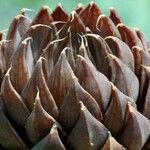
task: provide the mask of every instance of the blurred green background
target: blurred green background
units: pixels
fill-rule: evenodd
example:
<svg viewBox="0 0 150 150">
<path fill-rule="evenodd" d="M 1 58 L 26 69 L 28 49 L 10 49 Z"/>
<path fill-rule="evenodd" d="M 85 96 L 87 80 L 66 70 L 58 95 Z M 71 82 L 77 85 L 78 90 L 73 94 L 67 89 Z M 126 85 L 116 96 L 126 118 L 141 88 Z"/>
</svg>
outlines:
<svg viewBox="0 0 150 150">
<path fill-rule="evenodd" d="M 112 6 L 116 8 L 125 24 L 129 25 L 131 27 L 137 27 L 141 29 L 146 35 L 150 40 L 150 0 L 95 0 L 94 2 L 98 5 L 100 6 L 104 13 L 104 14 L 108 15 L 108 8 Z M 49 7 L 53 10 L 59 2 L 63 5 L 65 9 L 69 12 L 74 9 L 77 5 L 79 3 L 81 3 L 86 6 L 90 1 L 88 0 L 0 0 L 0 30 L 6 29 L 8 28 L 10 23 L 14 16 L 16 16 L 22 8 L 27 8 L 32 9 L 36 11 L 43 5 L 49 5 Z M 28 13 L 31 18 L 35 15 L 35 12 L 30 12 Z"/>
</svg>

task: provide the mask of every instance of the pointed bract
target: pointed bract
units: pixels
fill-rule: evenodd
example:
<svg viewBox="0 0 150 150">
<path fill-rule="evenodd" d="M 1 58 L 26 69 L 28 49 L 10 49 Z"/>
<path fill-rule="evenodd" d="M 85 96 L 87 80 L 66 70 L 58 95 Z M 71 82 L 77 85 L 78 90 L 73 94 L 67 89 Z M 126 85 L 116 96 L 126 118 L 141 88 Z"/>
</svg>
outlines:
<svg viewBox="0 0 150 150">
<path fill-rule="evenodd" d="M 123 129 L 124 124 L 125 120 L 126 107 L 128 103 L 132 103 L 130 104 L 136 108 L 136 105 L 133 99 L 125 95 L 120 91 L 113 85 L 112 86 L 112 92 L 110 104 L 108 107 L 108 108 L 104 116 L 103 124 L 108 128 L 113 135 L 114 136 L 116 137 L 120 135 L 120 134 Z"/>
<path fill-rule="evenodd" d="M 81 101 L 80 104 L 80 116 L 78 121 L 76 124 L 76 125 L 70 134 L 68 138 L 68 142 L 71 148 L 74 149 L 82 150 L 84 149 L 88 150 L 92 150 L 101 148 L 106 141 L 108 137 L 108 131 L 106 127 L 100 122 L 94 118 Z"/>
<path fill-rule="evenodd" d="M 80 109 L 79 102 L 82 101 L 93 116 L 100 121 L 102 120 L 102 116 L 101 111 L 97 103 L 94 98 L 81 87 L 77 80 L 78 79 L 74 77 L 73 81 L 72 86 L 63 101 L 59 111 L 59 121 L 67 132 L 70 132 L 72 130 L 76 123 L 79 117 Z"/>
<path fill-rule="evenodd" d="M 103 114 L 106 110 L 107 109 L 111 94 L 111 85 L 109 81 L 102 73 L 98 72 L 94 66 L 90 64 L 90 62 L 85 59 L 81 56 L 77 57 L 79 58 L 78 65 L 77 64 L 76 74 L 79 79 L 79 81 L 82 86 L 87 92 L 93 96 L 99 105 L 102 111 Z"/>
<path fill-rule="evenodd" d="M 50 10 L 51 9 L 47 6 L 43 6 L 39 11 L 37 14 L 34 18 L 31 25 L 35 25 L 39 24 L 50 25 L 53 21 L 53 19 L 49 12 Z"/>
<path fill-rule="evenodd" d="M 51 129 L 51 128 L 55 121 L 54 118 L 51 117 L 43 108 L 40 101 L 39 94 L 38 92 L 37 94 L 34 107 L 33 110 L 27 120 L 25 128 L 26 128 L 26 132 L 29 139 L 33 144 L 35 144 L 39 141 L 45 136 L 48 134 Z"/>
<path fill-rule="evenodd" d="M 11 81 L 14 87 L 17 91 L 20 95 L 21 93 L 28 81 L 32 73 L 33 63 L 33 59 L 30 45 L 30 41 L 31 39 L 29 38 L 27 39 L 25 39 L 19 46 L 13 57 L 12 64 L 10 72 L 10 75 Z M 28 61 L 29 60 L 31 61 Z"/>
<path fill-rule="evenodd" d="M 96 24 L 98 18 L 100 14 L 102 14 L 101 10 L 99 9 L 97 5 L 93 2 L 89 2 L 91 3 L 79 13 L 80 18 L 81 18 L 87 28 L 88 26 L 89 28 L 93 33 L 97 33 Z"/>
<path fill-rule="evenodd" d="M 134 58 L 131 50 L 126 43 L 125 43 L 118 38 L 117 37 L 109 36 L 105 38 L 105 40 L 110 48 L 113 54 L 114 55 L 116 56 L 124 63 L 134 72 Z"/>
<path fill-rule="evenodd" d="M 142 48 L 143 46 L 141 41 L 138 37 L 135 31 L 132 29 L 126 26 L 122 23 L 121 23 L 117 25 L 117 27 L 121 35 L 122 40 L 127 44 L 128 44 L 128 46 L 132 49 L 133 46 L 138 46 Z"/>
<path fill-rule="evenodd" d="M 36 25 L 31 26 L 29 30 L 26 33 L 22 39 L 22 41 L 27 38 L 30 37 L 32 38 L 31 47 L 33 55 L 34 60 L 34 64 L 36 62 L 42 53 L 44 51 L 42 51 L 45 47 L 46 49 L 47 44 L 51 41 L 53 37 L 52 32 L 52 28 L 47 25 L 38 24 Z"/>
<path fill-rule="evenodd" d="M 110 132 L 109 131 L 109 135 L 106 142 L 103 147 L 102 150 L 127 150 L 120 144 L 112 137 Z"/>
<path fill-rule="evenodd" d="M 110 15 L 109 16 L 114 23 L 116 25 L 117 25 L 122 22 L 120 16 L 119 16 L 117 11 L 112 7 L 110 9 Z"/>
<path fill-rule="evenodd" d="M 1 89 L 1 93 L 4 100 L 4 103 L 6 107 L 8 113 L 10 117 L 16 125 L 17 125 L 23 128 L 26 123 L 27 119 L 29 115 L 29 111 L 26 106 L 21 97 L 14 88 L 11 83 L 10 78 L 9 72 L 8 71 L 5 75 L 5 76 L 2 83 Z"/>
<path fill-rule="evenodd" d="M 0 119 L 1 117 L 0 122 L 0 145 L 1 145 L 6 149 L 17 149 L 28 150 L 28 148 L 19 136 L 12 126 L 2 110 L 0 108 Z"/>
<path fill-rule="evenodd" d="M 57 119 L 58 115 L 58 109 L 53 97 L 49 90 L 45 79 L 43 70 L 42 65 L 45 60 L 42 58 L 41 58 L 37 61 L 36 68 L 36 84 L 39 90 L 39 94 L 41 102 L 41 103 L 43 107 L 46 111 L 48 113 L 53 117 L 56 119 Z"/>
<path fill-rule="evenodd" d="M 49 78 L 48 83 L 49 90 L 50 90 L 58 107 L 59 108 L 61 104 L 64 99 L 65 96 L 70 88 L 72 84 L 72 77 L 74 74 L 68 62 L 66 56 L 65 51 L 66 50 L 62 51 L 58 60 Z"/>
<path fill-rule="evenodd" d="M 43 150 L 49 150 L 51 149 L 54 150 L 52 149 L 57 150 L 65 150 L 65 148 L 60 138 L 58 133 L 58 129 L 56 128 L 58 128 L 56 124 L 54 124 L 51 129 L 48 135 L 46 136 L 34 146 L 31 150 L 38 150 L 36 149 L 41 150 L 45 149 Z"/>
<path fill-rule="evenodd" d="M 121 39 L 121 36 L 117 28 L 110 18 L 104 15 L 100 15 L 97 20 L 97 21 L 96 25 L 98 30 L 99 30 L 99 34 L 104 38 L 108 36 L 113 36 L 117 37 Z"/>
<path fill-rule="evenodd" d="M 129 104 L 127 106 L 126 123 L 124 129 L 124 130 L 121 136 L 120 141 L 128 150 L 141 150 L 143 146 L 144 146 L 147 140 L 150 135 L 150 121 L 141 114 Z"/>
<path fill-rule="evenodd" d="M 118 89 L 126 95 L 132 98 L 136 102 L 138 97 L 139 87 L 139 83 L 138 79 L 134 73 L 120 60 L 115 56 L 111 54 L 109 54 L 107 58 L 105 58 L 109 61 L 108 62 L 107 66 L 109 66 L 108 70 L 105 71 L 106 68 L 104 68 L 104 73 L 106 76 L 110 75 L 110 79 Z M 109 72 L 106 72 L 107 71 Z"/>
</svg>

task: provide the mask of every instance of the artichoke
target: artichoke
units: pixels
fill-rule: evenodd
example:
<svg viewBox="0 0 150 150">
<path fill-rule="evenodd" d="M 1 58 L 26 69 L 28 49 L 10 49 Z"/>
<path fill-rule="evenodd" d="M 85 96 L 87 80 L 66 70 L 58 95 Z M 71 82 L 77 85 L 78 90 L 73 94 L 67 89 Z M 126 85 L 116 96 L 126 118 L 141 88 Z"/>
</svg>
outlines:
<svg viewBox="0 0 150 150">
<path fill-rule="evenodd" d="M 143 33 L 139 29 L 131 28 L 125 25 L 114 8 L 110 8 L 110 16 L 105 16 L 100 9 L 95 3 L 91 2 L 88 6 L 84 7 L 80 4 L 70 15 L 66 13 L 62 6 L 58 5 L 54 11 L 50 12 L 48 6 L 43 6 L 36 15 L 32 21 L 29 19 L 25 10 L 13 19 L 8 31 L 6 39 L 3 38 L 3 33 L 0 33 L 0 136 L 0 149 L 43 150 L 120 150 L 146 150 L 150 149 L 150 66 L 150 44 Z"/>
</svg>

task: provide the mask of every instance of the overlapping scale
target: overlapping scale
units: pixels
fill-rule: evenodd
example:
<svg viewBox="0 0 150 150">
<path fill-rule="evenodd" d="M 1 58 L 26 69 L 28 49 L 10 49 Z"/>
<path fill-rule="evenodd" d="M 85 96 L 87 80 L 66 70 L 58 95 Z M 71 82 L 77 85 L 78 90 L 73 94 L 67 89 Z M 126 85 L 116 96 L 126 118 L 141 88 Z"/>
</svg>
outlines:
<svg viewBox="0 0 150 150">
<path fill-rule="evenodd" d="M 119 136 L 123 129 L 124 123 L 125 123 L 126 107 L 129 102 L 133 107 L 137 108 L 136 107 L 136 105 L 133 99 L 125 95 L 120 91 L 113 85 L 112 86 L 112 92 L 110 104 L 108 107 L 108 108 L 104 116 L 104 120 L 103 121 L 104 125 L 108 128 L 115 137 Z"/>
<path fill-rule="evenodd" d="M 121 35 L 122 40 L 127 44 L 128 44 L 128 46 L 132 49 L 133 46 L 138 46 L 142 48 L 143 47 L 142 44 L 141 40 L 139 39 L 136 33 L 133 29 L 131 29 L 122 23 L 121 23 L 117 25 L 117 27 Z"/>
<path fill-rule="evenodd" d="M 61 105 L 59 112 L 59 121 L 66 131 L 69 132 L 72 130 L 76 123 L 79 117 L 80 111 L 80 109 L 79 102 L 82 101 L 93 116 L 97 119 L 101 121 L 102 119 L 102 115 L 101 110 L 94 98 L 87 92 L 84 90 L 78 82 L 76 77 L 73 77 L 73 82 L 71 87 L 64 99 L 64 100 Z"/>
<path fill-rule="evenodd" d="M 123 41 L 116 37 L 112 36 L 109 36 L 105 38 L 105 40 L 110 48 L 113 54 L 114 55 L 116 56 L 124 63 L 134 72 L 134 58 L 131 50 L 128 46 L 128 45 L 123 42 Z"/>
<path fill-rule="evenodd" d="M 47 6 L 43 6 L 36 15 L 33 20 L 31 25 L 33 26 L 34 25 L 39 24 L 50 25 L 53 21 L 52 15 L 51 17 L 49 10 L 50 12 L 50 8 Z"/>
<path fill-rule="evenodd" d="M 150 57 L 149 52 L 147 51 L 145 51 L 141 48 L 137 46 L 134 46 L 132 49 L 133 54 L 134 58 L 135 68 L 135 72 L 136 76 L 140 79 L 141 64 L 142 65 L 150 66 L 150 59 L 149 61 Z"/>
<path fill-rule="evenodd" d="M 68 62 L 66 56 L 65 51 L 64 49 L 61 53 L 59 58 L 49 78 L 48 83 L 49 90 L 50 90 L 55 100 L 58 107 L 59 108 L 65 96 L 70 88 L 72 83 L 71 84 L 72 80 L 72 77 L 74 74 Z"/>
<path fill-rule="evenodd" d="M 31 49 L 30 44 L 31 39 L 29 38 L 28 38 L 23 41 L 22 42 L 19 46 L 13 57 L 12 63 L 11 66 L 10 75 L 11 81 L 14 87 L 17 91 L 20 95 L 21 93 L 28 81 L 32 73 L 33 67 L 33 58 Z"/>
<path fill-rule="evenodd" d="M 105 143 L 102 149 L 103 150 L 127 150 L 113 138 L 110 132 L 108 133 L 109 135 L 106 142 Z"/>
<path fill-rule="evenodd" d="M 67 21 L 68 21 L 69 17 L 68 15 L 63 8 L 61 4 L 59 4 L 52 13 L 51 15 L 53 19 L 57 24 L 56 23 L 57 30 L 60 30 Z"/>
<path fill-rule="evenodd" d="M 116 26 L 120 23 L 122 23 L 121 19 L 118 13 L 115 8 L 111 7 L 110 9 L 110 13 L 109 16 Z"/>
<path fill-rule="evenodd" d="M 26 145 L 22 140 L 14 129 L 13 127 L 7 118 L 1 108 L 0 110 L 0 129 L 1 127 L 0 134 L 0 144 L 6 149 L 17 149 L 28 150 L 28 147 Z"/>
<path fill-rule="evenodd" d="M 27 119 L 30 114 L 28 109 L 23 101 L 21 97 L 14 88 L 12 84 L 11 83 L 10 78 L 9 71 L 5 74 L 1 87 L 1 93 L 4 100 L 4 103 L 5 105 L 9 116 L 15 124 L 23 128 L 26 123 Z"/>
<path fill-rule="evenodd" d="M 141 74 L 140 83 L 140 87 L 139 98 L 137 103 L 138 107 L 138 110 L 145 116 L 149 119 L 150 119 L 150 114 L 149 107 L 150 103 L 149 94 L 150 86 L 149 88 L 150 84 L 149 86 L 150 82 L 149 83 L 150 79 L 150 67 L 144 66 L 142 66 L 141 69 Z"/>
<path fill-rule="evenodd" d="M 128 150 L 141 150 L 143 146 L 144 146 L 150 135 L 150 121 L 145 117 L 141 114 L 129 104 L 127 106 L 126 123 L 124 129 L 124 130 L 121 136 L 120 141 Z"/>
<path fill-rule="evenodd" d="M 106 64 L 105 59 L 106 61 L 105 56 L 106 58 L 109 53 L 112 53 L 111 50 L 107 44 L 101 36 L 96 34 L 86 34 L 86 36 L 90 52 L 91 52 L 92 56 L 94 59 L 95 65 L 96 63 L 96 68 L 100 71 L 102 71 L 103 66 L 105 66 L 105 62 Z"/>
<path fill-rule="evenodd" d="M 39 90 L 39 94 L 41 102 L 41 103 L 43 107 L 46 111 L 47 112 L 53 117 L 56 119 L 58 118 L 58 109 L 54 99 L 51 93 L 48 88 L 44 75 L 43 69 L 42 66 L 44 61 L 47 61 L 43 59 L 45 58 L 40 58 L 37 62 L 36 67 L 37 71 L 35 72 L 37 73 L 36 80 L 36 84 Z"/>
<path fill-rule="evenodd" d="M 98 7 L 94 2 L 90 2 L 90 4 L 85 8 L 81 11 L 80 11 L 79 15 L 86 27 L 88 27 L 93 33 L 97 33 L 96 24 L 98 18 L 102 13 L 100 9 Z"/>
<path fill-rule="evenodd" d="M 75 51 L 76 52 L 78 53 L 78 50 L 80 46 L 80 42 L 78 34 L 85 34 L 86 32 L 86 28 L 79 16 L 75 11 L 73 11 L 70 16 L 69 19 L 63 27 L 59 34 L 60 38 L 63 38 L 69 34 L 67 33 L 71 33 L 71 41 L 73 48 Z"/>
<path fill-rule="evenodd" d="M 54 124 L 51 129 L 47 136 L 45 137 L 32 148 L 31 150 L 38 150 L 36 149 L 40 150 L 44 150 L 42 149 L 47 150 L 53 149 L 55 150 L 59 149 L 60 150 L 64 150 L 66 149 L 61 140 L 58 133 L 58 129 L 56 128 L 58 128 L 56 124 Z"/>
<path fill-rule="evenodd" d="M 109 16 L 104 15 L 99 7 L 92 1 L 87 7 L 80 5 L 69 15 L 60 4 L 56 7 L 54 11 L 50 11 L 49 6 L 43 6 L 37 13 L 31 22 L 26 13 L 26 9 L 22 10 L 21 14 L 14 18 L 9 29 L 5 40 L 4 31 L 0 31 L 0 122 L 0 149 L 45 150 L 54 150 L 58 149 L 63 150 L 126 150 L 146 150 L 150 149 L 150 113 L 149 108 L 150 104 L 149 100 L 150 62 L 150 44 L 143 32 L 136 28 L 131 28 L 125 25 L 115 9 L 111 7 Z"/>
<path fill-rule="evenodd" d="M 22 39 L 23 40 L 29 37 L 33 38 L 32 39 L 31 46 L 32 54 L 33 52 L 34 63 L 36 62 L 42 53 L 42 51 L 53 38 L 52 28 L 50 26 L 41 24 L 37 24 L 30 27 L 30 28 L 25 34 Z"/>
<path fill-rule="evenodd" d="M 28 118 L 25 126 L 27 135 L 30 141 L 34 144 L 35 144 L 39 141 L 45 136 L 48 134 L 51 129 L 53 124 L 55 123 L 55 119 L 48 114 L 43 108 L 40 101 L 39 94 L 38 92 L 37 94 L 33 110 Z"/>
<path fill-rule="evenodd" d="M 31 24 L 31 20 L 29 20 L 26 16 L 22 15 L 19 15 L 15 17 L 12 22 L 9 28 L 7 36 L 7 41 L 3 41 L 3 49 L 5 49 L 4 52 L 4 56 L 6 60 L 6 65 L 7 69 L 10 67 L 12 56 L 14 53 L 16 51 L 21 39 L 27 31 L 29 28 Z"/>
<path fill-rule="evenodd" d="M 90 150 L 90 149 L 94 150 L 96 149 L 100 149 L 102 146 L 106 141 L 108 137 L 108 131 L 106 127 L 100 122 L 96 119 L 95 119 L 84 105 L 81 101 L 80 104 L 80 115 L 79 119 L 76 124 L 72 131 L 68 137 L 68 142 L 71 148 L 72 149 L 76 149 L 81 150 L 85 149 Z"/>
<path fill-rule="evenodd" d="M 114 84 L 118 89 L 128 96 L 130 96 L 136 102 L 138 97 L 139 87 L 139 83 L 138 79 L 135 74 L 131 71 L 129 67 L 128 67 L 119 59 L 115 56 L 111 54 L 109 54 L 107 58 L 106 58 L 108 62 L 107 66 L 110 66 L 107 68 L 106 66 L 104 69 L 104 73 Z"/>
<path fill-rule="evenodd" d="M 99 30 L 99 34 L 104 38 L 108 36 L 113 36 L 117 37 L 121 39 L 121 36 L 117 28 L 110 18 L 104 15 L 100 15 L 97 21 L 96 26 L 97 24 L 97 29 Z"/>
<path fill-rule="evenodd" d="M 111 94 L 111 85 L 108 79 L 101 73 L 97 71 L 95 67 L 90 64 L 92 62 L 87 61 L 86 59 L 81 56 L 78 57 L 78 62 L 76 72 L 76 74 L 79 79 L 79 81 L 83 88 L 89 93 L 93 96 L 99 105 L 102 111 L 103 114 L 106 110 L 107 109 Z"/>
</svg>

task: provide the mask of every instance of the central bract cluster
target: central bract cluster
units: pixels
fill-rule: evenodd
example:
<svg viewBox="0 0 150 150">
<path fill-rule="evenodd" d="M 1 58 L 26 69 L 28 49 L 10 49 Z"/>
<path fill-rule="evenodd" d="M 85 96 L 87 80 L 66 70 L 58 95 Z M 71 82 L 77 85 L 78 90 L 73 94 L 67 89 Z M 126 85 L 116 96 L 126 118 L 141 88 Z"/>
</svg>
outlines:
<svg viewBox="0 0 150 150">
<path fill-rule="evenodd" d="M 53 12 L 49 12 L 49 8 L 44 5 L 32 21 L 28 18 L 25 11 L 22 11 L 20 15 L 16 16 L 11 23 L 6 40 L 2 38 L 2 33 L 0 33 L 0 82 L 1 86 L 0 109 L 0 149 L 18 149 L 25 150 L 29 149 L 36 150 L 96 150 L 121 150 L 125 149 L 132 150 L 150 149 L 150 66 L 150 54 L 149 50 L 150 46 L 143 33 L 138 29 L 132 29 L 123 24 L 115 9 L 110 9 L 110 17 L 103 15 L 101 11 L 96 4 L 91 2 L 86 8 L 80 6 L 69 15 L 63 10 L 62 6 L 58 5 Z"/>
</svg>

